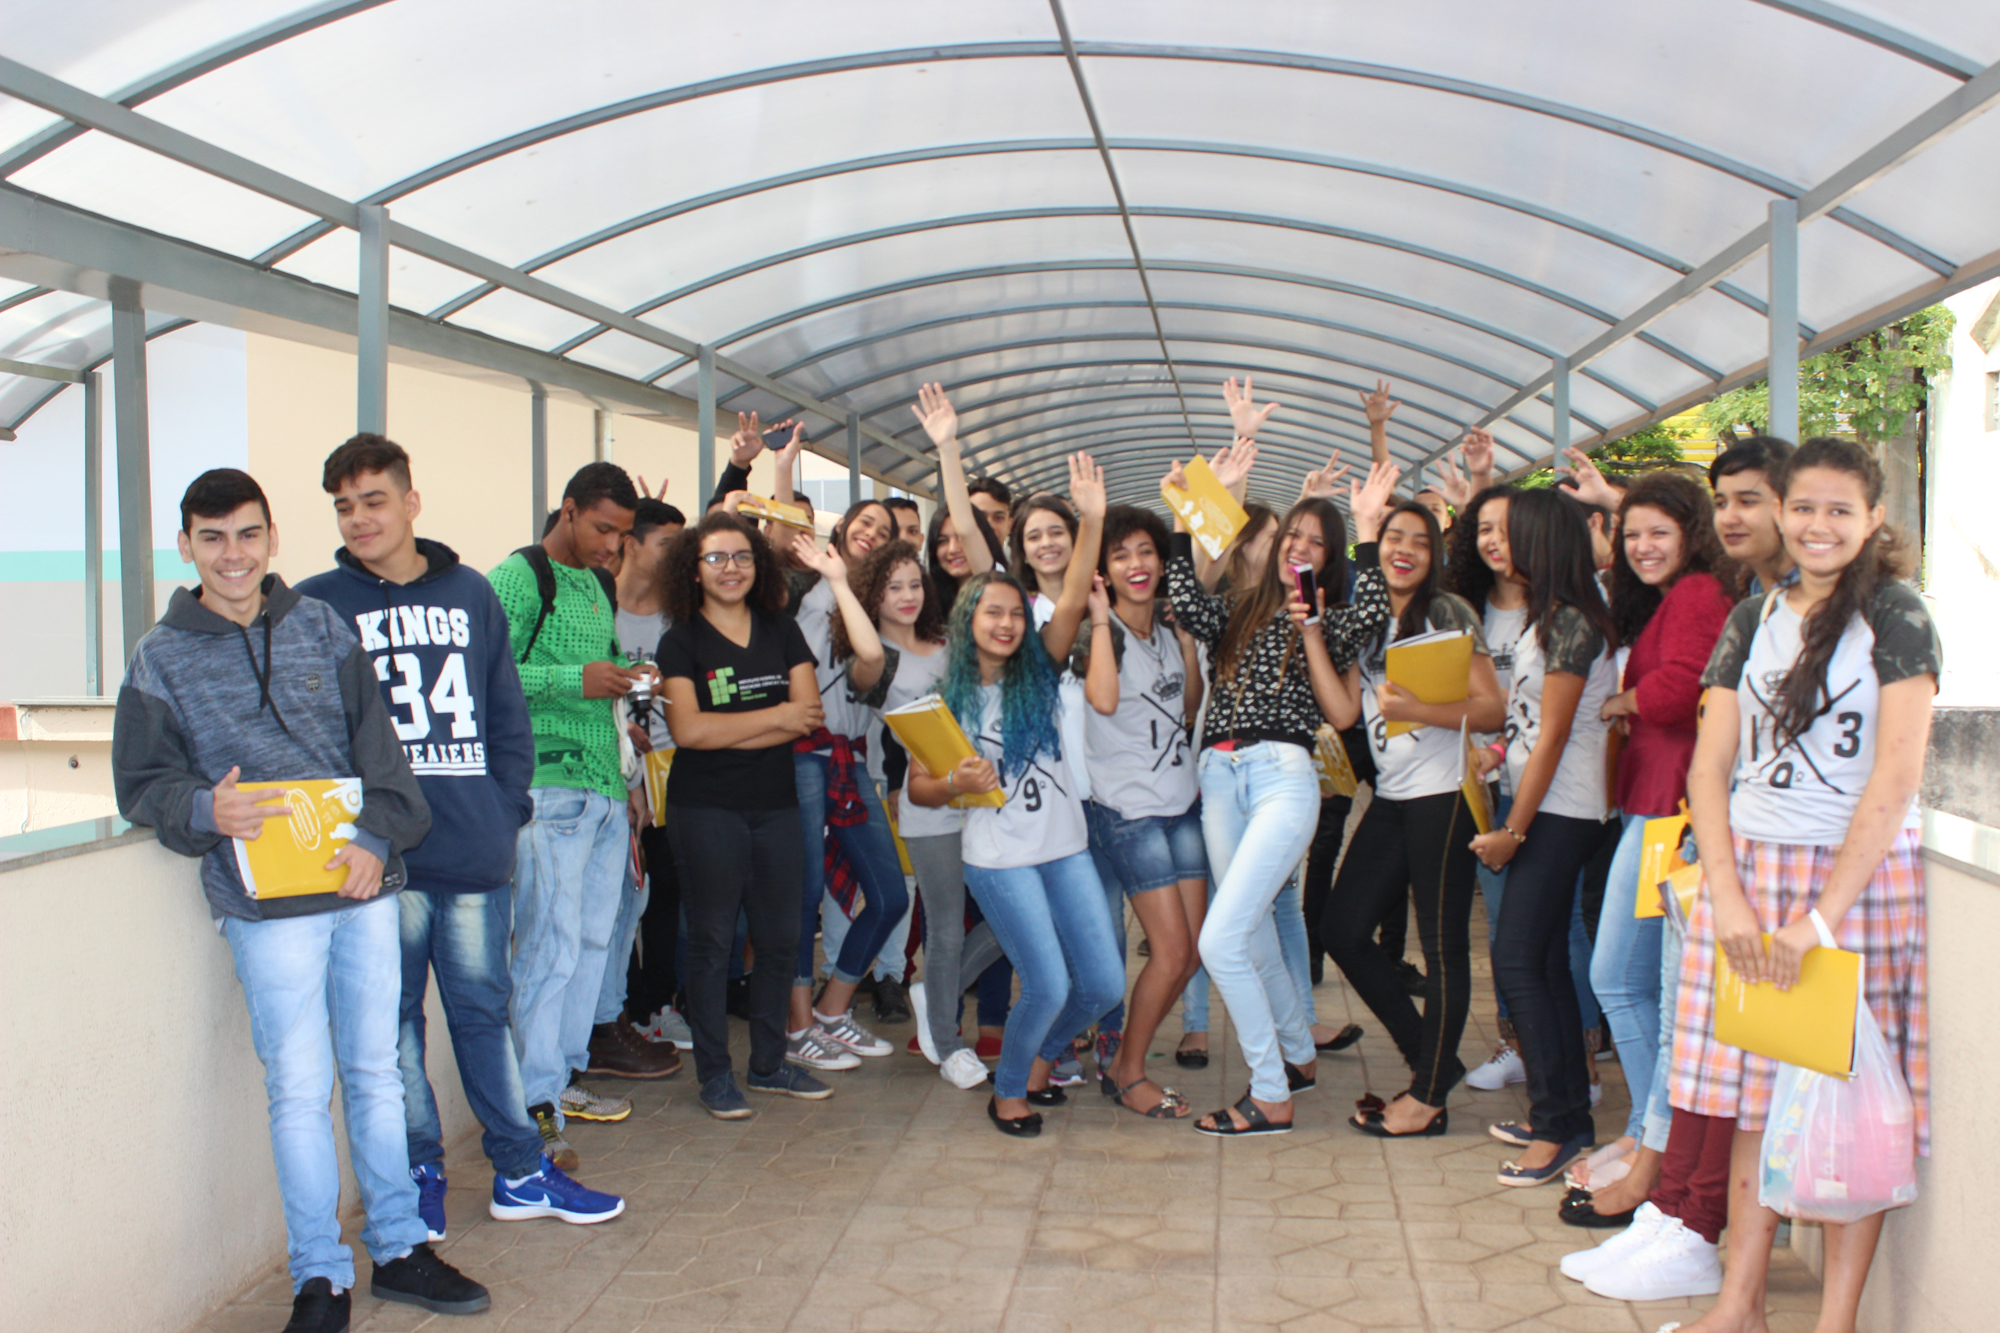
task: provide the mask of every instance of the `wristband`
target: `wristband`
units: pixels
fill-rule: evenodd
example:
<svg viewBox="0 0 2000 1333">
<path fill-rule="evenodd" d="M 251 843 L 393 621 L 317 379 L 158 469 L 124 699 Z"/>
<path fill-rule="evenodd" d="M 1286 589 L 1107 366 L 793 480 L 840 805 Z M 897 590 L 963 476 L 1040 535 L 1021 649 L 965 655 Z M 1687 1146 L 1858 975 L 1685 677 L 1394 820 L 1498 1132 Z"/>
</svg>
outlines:
<svg viewBox="0 0 2000 1333">
<path fill-rule="evenodd" d="M 955 796 L 955 768 L 947 772 L 947 785 L 948 791 Z"/>
<path fill-rule="evenodd" d="M 1513 837 L 1518 845 L 1525 843 L 1525 834 L 1515 830 L 1509 825 L 1504 823 L 1499 827 L 1499 831 L 1504 831 Z"/>
<path fill-rule="evenodd" d="M 1497 740 L 1490 743 L 1485 747 L 1503 758 L 1504 758 L 1507 750 L 1507 743 L 1503 740 Z"/>
<path fill-rule="evenodd" d="M 1837 940 L 1816 907 L 1808 912 L 1808 918 L 1816 928 L 1822 946 L 1828 948 L 1838 948 Z"/>
</svg>

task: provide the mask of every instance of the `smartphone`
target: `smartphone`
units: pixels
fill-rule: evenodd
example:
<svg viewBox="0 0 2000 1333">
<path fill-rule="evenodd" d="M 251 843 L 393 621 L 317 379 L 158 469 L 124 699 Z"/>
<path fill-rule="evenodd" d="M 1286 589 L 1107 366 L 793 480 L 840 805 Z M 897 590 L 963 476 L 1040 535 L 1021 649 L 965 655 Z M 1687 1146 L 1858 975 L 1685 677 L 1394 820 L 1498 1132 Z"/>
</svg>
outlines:
<svg viewBox="0 0 2000 1333">
<path fill-rule="evenodd" d="M 1315 625 L 1320 622 L 1315 576 L 1310 566 L 1302 565 L 1293 565 L 1292 570 L 1299 594 L 1307 609 L 1308 614 L 1304 624 Z"/>
</svg>

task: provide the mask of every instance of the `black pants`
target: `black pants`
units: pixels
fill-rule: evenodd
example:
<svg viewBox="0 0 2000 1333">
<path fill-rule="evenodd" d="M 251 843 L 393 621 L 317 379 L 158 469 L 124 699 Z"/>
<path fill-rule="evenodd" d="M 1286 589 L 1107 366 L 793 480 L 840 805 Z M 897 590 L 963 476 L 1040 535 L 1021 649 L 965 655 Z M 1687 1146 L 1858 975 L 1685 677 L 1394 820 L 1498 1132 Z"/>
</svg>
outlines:
<svg viewBox="0 0 2000 1333">
<path fill-rule="evenodd" d="M 681 886 L 667 828 L 650 825 L 640 830 L 639 837 L 651 891 L 638 928 L 640 947 L 628 968 L 626 1014 L 636 1023 L 644 1024 L 661 1009 L 672 1004 L 680 985 L 676 967 L 681 909 Z"/>
<path fill-rule="evenodd" d="M 1348 796 L 1323 797 L 1314 836 L 1309 846 L 1302 886 L 1302 905 L 1310 948 L 1312 981 L 1316 986 L 1322 977 L 1322 961 L 1328 950 L 1321 932 L 1321 920 L 1325 910 L 1336 864 L 1339 860 L 1345 828 L 1353 803 Z"/>
<path fill-rule="evenodd" d="M 761 1074 L 776 1073 L 786 1054 L 786 1023 L 800 930 L 799 893 L 803 875 L 803 842 L 797 806 L 753 811 L 669 806 L 667 824 L 675 858 L 687 877 L 683 898 L 688 927 L 687 1017 L 694 1039 L 697 1076 L 702 1083 L 730 1071 L 726 994 L 739 913 L 746 914 L 755 957 L 749 980 L 750 1071 Z"/>
<path fill-rule="evenodd" d="M 1492 959 L 1497 984 L 1508 1005 L 1527 1072 L 1533 1138 L 1560 1143 L 1594 1131 L 1589 1102 L 1589 1083 L 1580 1014 L 1569 959 L 1568 934 L 1580 873 L 1595 852 L 1604 833 L 1603 822 L 1544 813 L 1536 816 L 1525 840 L 1510 863 Z"/>
<path fill-rule="evenodd" d="M 1469 920 L 1476 865 L 1469 846 L 1474 826 L 1459 791 L 1407 800 L 1374 799 L 1366 810 L 1328 900 L 1319 930 L 1341 971 L 1389 1033 L 1412 1072 L 1410 1096 L 1438 1108 L 1466 1072 L 1457 1051 L 1468 1014 L 1471 994 Z M 1424 1008 L 1421 1017 L 1403 984 L 1397 965 L 1372 938 L 1389 905 L 1400 915 L 1412 899 L 1427 973 Z"/>
</svg>

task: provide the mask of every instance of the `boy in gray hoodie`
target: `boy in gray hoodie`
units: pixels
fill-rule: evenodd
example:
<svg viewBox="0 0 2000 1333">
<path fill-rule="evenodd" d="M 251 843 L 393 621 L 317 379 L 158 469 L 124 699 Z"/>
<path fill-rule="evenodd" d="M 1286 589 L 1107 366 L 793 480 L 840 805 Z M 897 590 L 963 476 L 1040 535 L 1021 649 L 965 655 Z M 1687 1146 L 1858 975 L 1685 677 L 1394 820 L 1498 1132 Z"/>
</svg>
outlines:
<svg viewBox="0 0 2000 1333">
<path fill-rule="evenodd" d="M 265 494 L 250 475 L 220 468 L 196 478 L 183 497 L 179 553 L 199 571 L 200 589 L 176 591 L 161 622 L 138 643 L 117 701 L 113 742 L 114 780 L 121 814 L 155 828 L 163 846 L 202 859 L 201 878 L 209 910 L 228 939 L 251 1018 L 253 1042 L 266 1070 L 273 1152 L 286 1217 L 295 1306 L 285 1333 L 338 1333 L 348 1327 L 354 1265 L 336 1216 L 340 1181 L 329 1107 L 336 1068 L 341 1078 L 350 1155 L 368 1217 L 361 1237 L 374 1261 L 371 1294 L 448 1314 L 486 1310 L 489 1294 L 431 1251 L 409 1167 L 397 1046 L 402 957 L 395 894 L 405 883 L 401 855 L 424 838 L 431 818 L 357 638 L 330 606 L 296 593 L 267 570 L 278 543 Z M 259 900 L 244 887 L 233 840 L 286 835 L 267 823 L 290 818 L 282 788 L 254 784 L 325 778 L 359 778 L 363 797 L 353 837 L 327 864 L 346 876 L 337 892 Z"/>
</svg>

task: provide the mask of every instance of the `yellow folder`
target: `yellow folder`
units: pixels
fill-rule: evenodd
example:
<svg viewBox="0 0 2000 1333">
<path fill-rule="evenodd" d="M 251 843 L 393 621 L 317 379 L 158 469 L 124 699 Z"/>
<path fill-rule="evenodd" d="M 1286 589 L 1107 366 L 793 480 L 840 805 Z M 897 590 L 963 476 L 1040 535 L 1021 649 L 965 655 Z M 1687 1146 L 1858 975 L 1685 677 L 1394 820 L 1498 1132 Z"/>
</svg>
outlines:
<svg viewBox="0 0 2000 1333">
<path fill-rule="evenodd" d="M 1203 550 L 1209 560 L 1217 560 L 1248 521 L 1247 513 L 1224 486 L 1206 461 L 1197 456 L 1182 469 L 1188 486 L 1185 491 L 1162 482 L 1161 493 L 1164 501 Z"/>
<path fill-rule="evenodd" d="M 938 695 L 929 696 L 883 714 L 883 719 L 910 754 L 934 777 L 942 777 L 951 772 L 964 758 L 977 758 L 977 752 L 949 709 Z M 1000 807 L 1005 801 L 1004 791 L 997 789 L 989 793 L 960 795 L 949 803 L 953 808 Z"/>
<path fill-rule="evenodd" d="M 1667 879 L 1670 873 L 1688 865 L 1679 852 L 1689 820 L 1684 799 L 1677 814 L 1647 821 L 1644 828 L 1638 879 L 1640 890 L 1635 900 L 1635 919 L 1655 918 L 1664 915 L 1663 899 L 1651 889 Z"/>
<path fill-rule="evenodd" d="M 653 814 L 653 822 L 656 827 L 665 827 L 666 789 L 674 757 L 677 751 L 675 747 L 665 747 L 650 751 L 643 755 L 644 777 Z"/>
<path fill-rule="evenodd" d="M 348 872 L 345 867 L 327 870 L 326 863 L 355 836 L 354 822 L 364 804 L 360 778 L 335 779 L 292 779 L 240 784 L 244 790 L 264 789 L 271 795 L 282 795 L 291 815 L 267 820 L 259 837 L 253 840 L 233 839 L 236 861 L 247 892 L 258 900 L 336 892 L 343 886 Z"/>
<path fill-rule="evenodd" d="M 1450 703 L 1464 701 L 1469 695 L 1469 672 L 1474 640 L 1469 631 L 1427 635 L 1388 647 L 1385 656 L 1387 680 L 1410 692 L 1424 703 Z M 1410 722 L 1387 722 L 1386 734 L 1391 737 L 1412 731 L 1425 724 Z"/>
<path fill-rule="evenodd" d="M 1852 1073 L 1854 1036 L 1862 959 L 1858 953 L 1819 946 L 1804 954 L 1798 983 L 1786 992 L 1769 983 L 1747 985 L 1734 972 L 1718 944 L 1715 983 L 1714 1036 L 1719 1041 L 1762 1056 L 1834 1076 L 1847 1077 Z"/>
<path fill-rule="evenodd" d="M 1358 789 L 1359 780 L 1339 733 L 1330 726 L 1322 724 L 1315 732 L 1314 762 L 1322 798 L 1337 796 L 1353 797 Z"/>
<path fill-rule="evenodd" d="M 803 506 L 751 495 L 746 497 L 739 503 L 738 512 L 740 516 L 774 521 L 810 532 L 814 531 L 814 524 L 808 510 Z"/>
<path fill-rule="evenodd" d="M 1690 916 L 1704 881 L 1699 863 L 1684 864 L 1669 872 L 1650 892 L 1660 908 L 1654 915 L 1670 915 L 1675 928 L 1685 937 Z M 1645 898 L 1649 892 L 1642 881 L 1640 896 Z"/>
<path fill-rule="evenodd" d="M 1479 748 L 1471 737 L 1466 724 L 1461 723 L 1462 769 L 1461 790 L 1471 812 L 1478 834 L 1490 833 L 1496 825 L 1490 787 L 1486 779 L 1480 776 L 1477 756 Z"/>
</svg>

